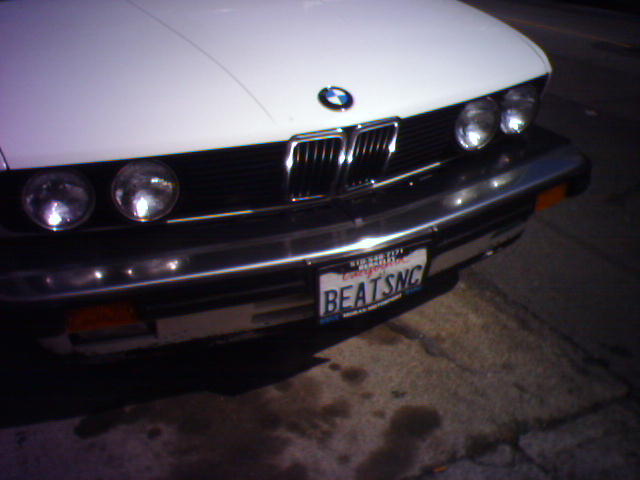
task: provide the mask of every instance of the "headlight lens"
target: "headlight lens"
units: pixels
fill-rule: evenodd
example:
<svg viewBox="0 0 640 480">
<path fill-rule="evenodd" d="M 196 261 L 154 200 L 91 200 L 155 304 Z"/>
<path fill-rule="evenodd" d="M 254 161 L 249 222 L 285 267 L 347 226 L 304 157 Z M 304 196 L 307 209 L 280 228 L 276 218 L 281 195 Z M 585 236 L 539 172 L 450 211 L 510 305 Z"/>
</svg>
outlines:
<svg viewBox="0 0 640 480">
<path fill-rule="evenodd" d="M 523 132 L 532 121 L 536 112 L 538 101 L 538 94 L 536 89 L 532 86 L 521 86 L 509 90 L 504 96 L 501 105 L 502 109 L 500 125 L 502 131 L 507 134 L 515 134 Z"/>
<path fill-rule="evenodd" d="M 88 181 L 81 175 L 72 171 L 57 171 L 37 174 L 30 178 L 24 187 L 22 201 L 24 210 L 34 222 L 44 228 L 55 231 L 68 229 L 78 226 L 88 218 L 93 208 L 94 202 L 94 192 Z"/>
<path fill-rule="evenodd" d="M 130 163 L 121 169 L 116 176 L 112 184 L 112 196 L 115 203 L 120 212 L 129 219 L 142 222 L 154 220 L 162 217 L 169 213 L 177 200 L 179 188 L 177 178 L 171 169 L 162 162 L 141 160 Z"/>
<path fill-rule="evenodd" d="M 498 126 L 498 108 L 495 102 L 489 98 L 477 100 L 471 102 L 466 105 L 458 117 L 455 126 L 455 133 L 456 139 L 460 146 L 466 150 L 478 150 L 487 145 L 493 136 Z"/>
</svg>

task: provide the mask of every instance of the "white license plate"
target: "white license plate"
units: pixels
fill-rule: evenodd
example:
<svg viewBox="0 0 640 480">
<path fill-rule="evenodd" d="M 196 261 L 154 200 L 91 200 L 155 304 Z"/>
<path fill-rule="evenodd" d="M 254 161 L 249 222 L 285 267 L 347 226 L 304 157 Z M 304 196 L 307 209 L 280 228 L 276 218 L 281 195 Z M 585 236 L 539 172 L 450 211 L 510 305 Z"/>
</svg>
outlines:
<svg viewBox="0 0 640 480">
<path fill-rule="evenodd" d="M 321 323 L 327 323 L 371 311 L 421 289 L 422 281 L 427 265 L 427 249 L 423 246 L 411 248 L 399 247 L 326 268 L 320 272 L 318 282 L 318 312 Z"/>
</svg>

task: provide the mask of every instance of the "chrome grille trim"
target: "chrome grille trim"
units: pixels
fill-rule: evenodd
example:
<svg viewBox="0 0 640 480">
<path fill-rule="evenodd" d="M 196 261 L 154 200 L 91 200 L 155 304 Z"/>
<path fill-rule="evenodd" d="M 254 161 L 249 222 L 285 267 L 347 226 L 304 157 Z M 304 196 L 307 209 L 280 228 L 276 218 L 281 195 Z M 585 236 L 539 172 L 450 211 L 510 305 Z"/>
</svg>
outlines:
<svg viewBox="0 0 640 480">
<path fill-rule="evenodd" d="M 291 202 L 321 198 L 331 195 L 337 191 L 339 175 L 346 157 L 347 137 L 343 128 L 329 130 L 294 136 L 288 143 L 285 159 L 286 174 L 285 187 L 285 194 Z"/>
<path fill-rule="evenodd" d="M 347 156 L 342 175 L 343 181 L 343 188 L 348 189 L 361 188 L 371 185 L 384 176 L 389 160 L 395 151 L 400 122 L 400 118 L 394 117 L 372 122 L 357 125 L 351 134 Z"/>
<path fill-rule="evenodd" d="M 435 162 L 425 166 L 403 174 L 395 176 L 391 178 L 387 179 L 374 183 L 371 187 L 375 189 L 390 185 L 417 175 L 428 171 L 441 166 L 447 161 L 443 161 L 441 162 Z"/>
</svg>

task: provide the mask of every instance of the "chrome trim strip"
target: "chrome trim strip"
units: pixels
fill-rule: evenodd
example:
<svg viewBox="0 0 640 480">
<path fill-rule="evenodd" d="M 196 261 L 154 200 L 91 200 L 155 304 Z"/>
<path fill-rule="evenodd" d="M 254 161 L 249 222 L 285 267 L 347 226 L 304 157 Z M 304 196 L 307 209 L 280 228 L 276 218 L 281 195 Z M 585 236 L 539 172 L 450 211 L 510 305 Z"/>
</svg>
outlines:
<svg viewBox="0 0 640 480">
<path fill-rule="evenodd" d="M 259 210 L 240 210 L 242 211 L 223 212 L 225 213 L 212 214 L 190 217 L 186 217 L 182 218 L 167 220 L 165 223 L 169 224 L 196 221 L 208 220 L 212 219 L 246 215 L 255 213 Z M 265 210 L 272 210 L 270 209 L 262 209 Z"/>
<path fill-rule="evenodd" d="M 324 195 L 309 197 L 296 197 L 291 195 L 291 175 L 295 162 L 295 155 L 296 147 L 304 143 L 327 139 L 336 138 L 341 141 L 341 147 L 338 160 L 338 165 L 341 166 L 344 162 L 346 155 L 346 151 L 347 139 L 346 134 L 342 128 L 332 129 L 293 136 L 288 142 L 285 157 L 285 168 L 286 172 L 285 177 L 284 193 L 290 201 L 297 201 L 306 198 L 319 198 L 331 195 L 335 190 L 338 178 L 338 170 L 336 174 L 332 187 L 328 193 Z"/>
<path fill-rule="evenodd" d="M 348 189 L 362 188 L 368 185 L 363 185 L 350 188 L 347 184 L 349 177 L 349 173 L 354 158 L 354 154 L 358 138 L 365 133 L 378 129 L 389 127 L 393 127 L 392 136 L 387 145 L 386 144 L 387 154 L 381 173 L 382 177 L 386 171 L 389 161 L 395 151 L 400 122 L 400 118 L 396 117 L 391 117 L 381 120 L 360 124 L 356 126 L 350 137 L 346 160 L 340 176 L 342 177 L 341 189 Z M 374 179 L 369 185 L 376 183 Z"/>
<path fill-rule="evenodd" d="M 428 165 L 417 169 L 407 173 L 399 175 L 379 182 L 375 182 L 369 187 L 374 188 L 380 188 L 397 182 L 419 174 L 433 169 L 441 166 L 445 162 L 435 162 Z"/>
<path fill-rule="evenodd" d="M 292 198 L 291 201 L 294 202 L 301 202 L 305 201 L 321 199 L 326 197 L 326 195 L 315 195 L 311 196 L 303 197 Z"/>
</svg>

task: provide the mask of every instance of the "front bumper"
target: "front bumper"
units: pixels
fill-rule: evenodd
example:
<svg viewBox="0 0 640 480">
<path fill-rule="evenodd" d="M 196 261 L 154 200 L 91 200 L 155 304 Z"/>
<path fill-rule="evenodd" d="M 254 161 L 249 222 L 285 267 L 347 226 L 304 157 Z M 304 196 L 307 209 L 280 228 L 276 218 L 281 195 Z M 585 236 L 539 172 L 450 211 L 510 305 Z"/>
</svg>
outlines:
<svg viewBox="0 0 640 480">
<path fill-rule="evenodd" d="M 55 234 L 36 239 L 4 241 L 5 266 L 0 273 L 0 300 L 8 310 L 45 309 L 57 311 L 116 298 L 133 298 L 153 310 L 151 298 L 170 292 L 175 309 L 202 310 L 206 304 L 220 306 L 236 304 L 259 297 L 271 297 L 280 293 L 313 295 L 313 272 L 316 267 L 369 252 L 418 240 L 427 242 L 432 260 L 429 274 L 434 275 L 505 243 L 519 233 L 525 220 L 533 211 L 537 193 L 560 183 L 567 183 L 570 193 L 580 192 L 588 183 L 589 161 L 565 139 L 536 126 L 530 131 L 526 140 L 514 139 L 495 146 L 480 154 L 450 162 L 438 170 L 365 196 L 337 200 L 327 205 L 274 215 L 256 216 L 190 225 L 157 225 L 117 232 L 101 232 L 79 235 Z"/>
</svg>

